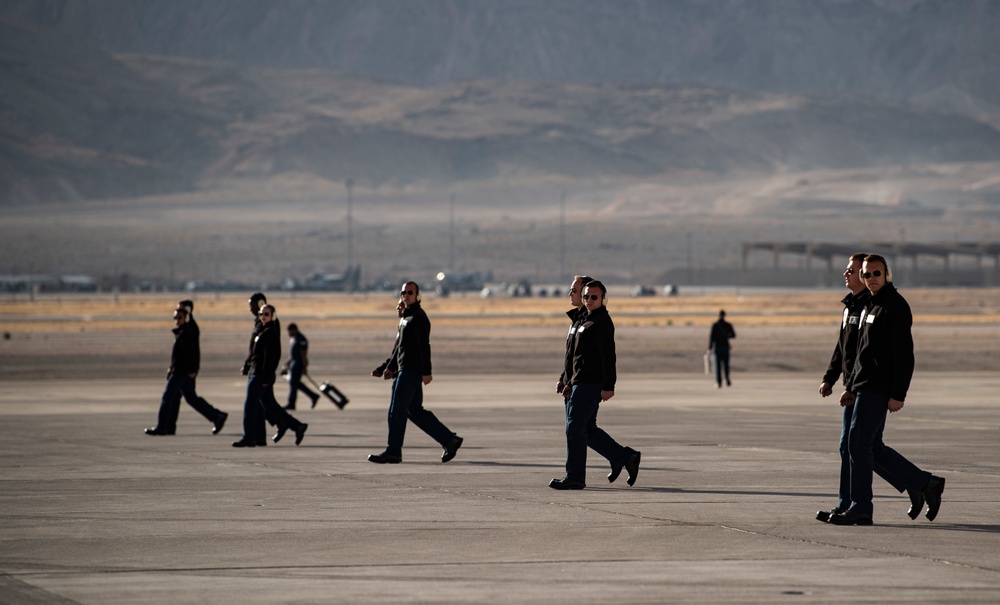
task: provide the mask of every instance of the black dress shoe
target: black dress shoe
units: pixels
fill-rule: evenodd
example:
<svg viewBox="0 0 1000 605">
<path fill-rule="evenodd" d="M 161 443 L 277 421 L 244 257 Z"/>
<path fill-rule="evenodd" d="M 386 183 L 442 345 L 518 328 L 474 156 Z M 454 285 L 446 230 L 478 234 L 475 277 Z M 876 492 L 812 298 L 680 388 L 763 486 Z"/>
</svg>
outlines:
<svg viewBox="0 0 1000 605">
<path fill-rule="evenodd" d="M 295 446 L 299 445 L 302 441 L 307 428 L 308 428 L 308 424 L 302 422 L 299 427 L 294 431 L 296 436 L 295 441 Z"/>
<path fill-rule="evenodd" d="M 911 505 L 907 513 L 910 518 L 914 520 L 918 517 L 925 504 L 925 497 L 923 493 L 919 491 L 907 490 Z"/>
<path fill-rule="evenodd" d="M 319 399 L 319 395 L 313 395 L 311 398 L 311 408 L 315 408 Z"/>
<path fill-rule="evenodd" d="M 849 508 L 848 510 L 829 517 L 829 523 L 836 525 L 851 525 L 868 526 L 873 525 L 873 520 L 871 516 L 861 514 L 853 508 Z"/>
<path fill-rule="evenodd" d="M 393 455 L 384 452 L 380 454 L 372 454 L 368 456 L 368 461 L 378 464 L 396 464 L 401 463 L 401 456 Z"/>
<path fill-rule="evenodd" d="M 612 464 L 611 467 L 611 472 L 607 476 L 609 483 L 613 483 L 620 475 L 622 470 L 623 470 L 624 466 Z"/>
<path fill-rule="evenodd" d="M 214 425 L 212 433 L 217 435 L 222 429 L 225 424 L 228 417 L 228 413 L 221 413 L 221 415 L 214 420 Z"/>
<path fill-rule="evenodd" d="M 641 458 L 641 452 L 636 451 L 630 459 L 625 463 L 625 469 L 628 474 L 627 482 L 629 486 L 633 486 L 637 478 L 639 470 L 639 466 Z"/>
<path fill-rule="evenodd" d="M 566 477 L 561 479 L 552 479 L 549 484 L 549 487 L 558 490 L 583 490 L 585 487 L 585 483 L 568 480 Z"/>
<path fill-rule="evenodd" d="M 462 446 L 464 439 L 456 435 L 455 435 L 447 445 L 446 445 L 441 457 L 442 463 L 445 463 L 453 459 L 457 453 L 458 449 Z"/>
<path fill-rule="evenodd" d="M 174 435 L 176 430 L 168 430 L 162 429 L 158 427 L 153 428 L 145 428 L 144 430 L 146 435 L 157 436 Z"/>
<path fill-rule="evenodd" d="M 927 504 L 926 518 L 931 522 L 935 519 L 941 505 L 942 496 L 945 485 L 945 478 L 932 475 L 922 492 Z"/>
<path fill-rule="evenodd" d="M 258 441 L 250 440 L 245 438 L 240 440 L 233 443 L 232 446 L 241 448 L 246 447 L 263 447 L 267 445 L 265 441 Z"/>
<path fill-rule="evenodd" d="M 288 426 L 278 427 L 276 433 L 272 436 L 272 440 L 275 444 L 280 441 L 288 430 Z"/>
<path fill-rule="evenodd" d="M 822 522 L 828 522 L 832 516 L 836 515 L 844 511 L 838 507 L 835 507 L 829 511 L 819 510 L 816 514 L 816 519 Z"/>
</svg>

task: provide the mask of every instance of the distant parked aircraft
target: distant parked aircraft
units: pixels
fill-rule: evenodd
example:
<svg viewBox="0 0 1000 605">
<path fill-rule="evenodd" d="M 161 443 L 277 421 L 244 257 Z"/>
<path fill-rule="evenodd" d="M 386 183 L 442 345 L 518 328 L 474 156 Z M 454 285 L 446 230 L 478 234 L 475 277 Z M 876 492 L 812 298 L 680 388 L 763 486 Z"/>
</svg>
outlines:
<svg viewBox="0 0 1000 605">
<path fill-rule="evenodd" d="M 361 265 L 357 264 L 349 267 L 346 272 L 341 274 L 314 272 L 301 279 L 287 278 L 283 284 L 283 289 L 288 290 L 330 291 L 351 292 L 360 290 Z"/>
</svg>

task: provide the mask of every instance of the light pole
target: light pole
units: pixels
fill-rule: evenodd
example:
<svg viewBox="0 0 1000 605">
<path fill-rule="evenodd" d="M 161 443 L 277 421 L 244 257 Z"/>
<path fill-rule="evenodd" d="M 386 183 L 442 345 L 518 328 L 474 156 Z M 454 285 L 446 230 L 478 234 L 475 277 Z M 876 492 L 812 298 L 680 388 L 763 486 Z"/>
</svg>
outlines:
<svg viewBox="0 0 1000 605">
<path fill-rule="evenodd" d="M 687 263 L 688 285 L 693 285 L 694 281 L 693 276 L 693 265 L 692 242 L 692 232 L 686 232 L 687 248 Z"/>
<path fill-rule="evenodd" d="M 560 195 L 560 228 L 559 233 L 560 245 L 559 268 L 558 282 L 565 278 L 565 205 L 566 193 L 564 189 Z"/>
<path fill-rule="evenodd" d="M 347 235 L 347 269 L 349 272 L 353 264 L 353 206 L 352 191 L 354 183 L 353 178 L 348 178 L 345 182 L 347 193 L 347 215 L 346 219 Z"/>
<path fill-rule="evenodd" d="M 447 270 L 454 272 L 456 270 L 455 265 L 455 195 L 453 192 L 450 196 L 449 213 L 449 257 Z"/>
</svg>

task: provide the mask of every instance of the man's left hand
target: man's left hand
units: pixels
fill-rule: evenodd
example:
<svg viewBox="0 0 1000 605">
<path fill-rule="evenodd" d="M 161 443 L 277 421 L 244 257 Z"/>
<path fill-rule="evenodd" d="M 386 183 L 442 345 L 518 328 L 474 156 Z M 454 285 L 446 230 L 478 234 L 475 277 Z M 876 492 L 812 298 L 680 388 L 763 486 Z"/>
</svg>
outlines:
<svg viewBox="0 0 1000 605">
<path fill-rule="evenodd" d="M 888 409 L 891 414 L 900 410 L 904 407 L 904 402 L 891 398 L 890 397 L 888 404 Z"/>
</svg>

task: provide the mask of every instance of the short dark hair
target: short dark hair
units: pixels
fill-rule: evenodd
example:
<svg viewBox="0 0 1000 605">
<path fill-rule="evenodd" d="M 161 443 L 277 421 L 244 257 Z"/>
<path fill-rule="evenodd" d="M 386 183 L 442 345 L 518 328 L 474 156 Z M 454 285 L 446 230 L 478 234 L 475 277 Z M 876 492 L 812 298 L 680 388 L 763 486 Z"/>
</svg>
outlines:
<svg viewBox="0 0 1000 605">
<path fill-rule="evenodd" d="M 293 322 L 287 325 L 287 331 L 291 331 L 293 330 L 298 331 L 298 328 L 296 323 Z"/>
<path fill-rule="evenodd" d="M 598 288 L 602 291 L 602 295 L 607 296 L 607 289 L 601 281 L 595 280 L 591 280 L 586 282 L 584 288 Z"/>
<path fill-rule="evenodd" d="M 865 252 L 856 252 L 849 257 L 850 262 L 859 261 L 864 261 L 869 254 Z"/>
<path fill-rule="evenodd" d="M 888 264 L 883 256 L 875 254 L 868 254 L 862 261 L 869 263 L 874 262 L 878 262 L 882 263 L 884 267 L 888 268 Z"/>
</svg>

